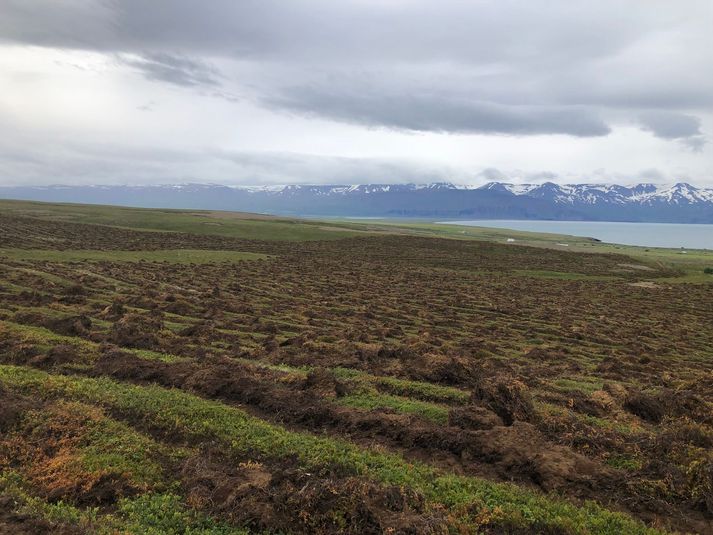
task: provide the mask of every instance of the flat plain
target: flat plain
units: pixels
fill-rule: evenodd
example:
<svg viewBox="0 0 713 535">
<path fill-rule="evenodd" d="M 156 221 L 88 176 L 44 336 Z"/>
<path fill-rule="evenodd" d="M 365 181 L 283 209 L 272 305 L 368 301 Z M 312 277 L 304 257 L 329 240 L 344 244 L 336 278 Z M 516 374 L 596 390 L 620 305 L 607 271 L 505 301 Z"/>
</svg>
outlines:
<svg viewBox="0 0 713 535">
<path fill-rule="evenodd" d="M 221 212 L 155 210 L 1 201 L 0 218 L 0 533 L 660 533 L 669 531 L 710 533 L 713 529 L 713 307 L 713 253 L 615 246 L 578 238 L 418 223 L 313 221 Z"/>
</svg>

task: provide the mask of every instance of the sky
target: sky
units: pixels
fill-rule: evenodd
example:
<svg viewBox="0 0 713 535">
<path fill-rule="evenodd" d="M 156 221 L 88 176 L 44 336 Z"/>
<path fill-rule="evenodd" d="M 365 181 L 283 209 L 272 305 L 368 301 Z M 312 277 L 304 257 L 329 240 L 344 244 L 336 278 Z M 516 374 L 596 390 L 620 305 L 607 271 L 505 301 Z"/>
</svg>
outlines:
<svg viewBox="0 0 713 535">
<path fill-rule="evenodd" d="M 493 180 L 516 182 L 687 182 L 713 187 L 713 0 L 550 0 L 494 1 L 399 0 L 0 0 L 0 185 L 217 183 L 234 185 L 293 184 L 422 183 L 444 181 L 473 185 Z"/>
</svg>

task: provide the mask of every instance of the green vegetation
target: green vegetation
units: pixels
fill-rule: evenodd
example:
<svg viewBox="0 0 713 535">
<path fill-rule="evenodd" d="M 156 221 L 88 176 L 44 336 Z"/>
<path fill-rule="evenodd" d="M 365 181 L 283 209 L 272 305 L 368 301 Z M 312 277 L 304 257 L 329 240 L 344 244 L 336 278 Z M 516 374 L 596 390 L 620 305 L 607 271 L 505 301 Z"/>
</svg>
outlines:
<svg viewBox="0 0 713 535">
<path fill-rule="evenodd" d="M 713 261 L 713 251 L 688 250 L 682 255 L 680 250 L 608 244 L 581 237 L 490 228 L 438 224 L 430 222 L 387 220 L 346 220 L 314 221 L 274 217 L 257 214 L 240 214 L 216 211 L 144 209 L 94 205 L 54 204 L 39 202 L 0 200 L 0 210 L 6 213 L 52 221 L 69 221 L 151 231 L 179 232 L 272 241 L 293 241 L 330 240 L 372 234 L 399 234 L 415 236 L 442 237 L 463 240 L 482 240 L 505 244 L 508 239 L 516 239 L 507 246 L 527 246 L 563 250 L 559 243 L 568 243 L 567 251 L 576 252 L 614 253 L 631 256 L 646 266 L 663 267 L 679 271 L 678 276 L 666 278 L 665 282 L 681 282 L 698 283 L 711 281 L 701 277 L 701 271 Z M 532 276 L 538 276 L 535 270 Z M 540 272 L 540 276 L 548 276 Z"/>
<path fill-rule="evenodd" d="M 353 379 L 359 382 L 364 382 L 375 385 L 379 388 L 396 395 L 412 397 L 423 400 L 445 403 L 458 403 L 465 402 L 468 398 L 470 394 L 457 388 L 438 385 L 431 383 L 409 380 L 400 379 L 391 377 L 370 375 L 358 370 L 343 368 L 335 368 L 333 371 L 338 378 Z"/>
<path fill-rule="evenodd" d="M 82 509 L 76 507 L 63 501 L 52 503 L 32 495 L 27 489 L 27 484 L 19 473 L 12 471 L 0 472 L 0 495 L 10 497 L 18 504 L 17 512 L 36 518 L 43 519 L 56 524 L 65 525 L 83 529 L 88 531 L 96 529 L 98 522 L 98 508 Z"/>
<path fill-rule="evenodd" d="M 487 510 L 495 515 L 494 519 L 512 526 L 560 529 L 593 533 L 656 533 L 623 515 L 607 511 L 591 503 L 581 508 L 505 484 L 495 484 L 479 479 L 443 474 L 423 464 L 406 462 L 396 455 L 361 449 L 341 440 L 321 438 L 303 433 L 290 432 L 247 415 L 243 411 L 177 391 L 154 387 L 129 386 L 104 379 L 86 379 L 52 375 L 24 368 L 1 366 L 0 383 L 30 393 L 68 397 L 102 405 L 120 412 L 128 417 L 150 422 L 158 429 L 195 438 L 218 440 L 237 454 L 256 452 L 267 457 L 282 458 L 297 456 L 306 468 L 315 469 L 325 464 L 340 466 L 358 475 L 364 475 L 391 485 L 405 485 L 424 494 L 428 499 L 456 510 Z"/>
<path fill-rule="evenodd" d="M 250 531 L 218 522 L 187 507 L 178 495 L 170 493 L 147 493 L 134 498 L 126 498 L 119 501 L 117 511 L 113 513 L 100 513 L 99 508 L 79 508 L 62 501 L 51 503 L 30 493 L 24 480 L 18 473 L 9 471 L 0 474 L 0 495 L 11 497 L 17 505 L 17 512 L 30 517 L 47 521 L 55 525 L 68 527 L 89 533 L 100 535 L 111 535 L 117 533 L 127 533 L 147 535 L 247 535 Z"/>
<path fill-rule="evenodd" d="M 126 478 L 136 487 L 147 489 L 161 485 L 165 481 L 162 466 L 155 460 L 162 456 L 179 456 L 184 453 L 180 450 L 167 450 L 150 438 L 139 433 L 125 424 L 107 417 L 94 407 L 77 402 L 59 402 L 56 406 L 29 412 L 23 423 L 30 437 L 41 440 L 59 429 L 63 430 L 75 425 L 71 432 L 79 432 L 76 441 L 71 447 L 73 460 L 68 463 L 67 470 L 71 472 L 78 470 L 98 475 L 109 474 L 116 474 Z"/>
<path fill-rule="evenodd" d="M 50 221 L 64 221 L 152 231 L 182 232 L 203 235 L 211 235 L 273 241 L 294 241 L 327 240 L 359 235 L 359 230 L 351 230 L 344 225 L 298 220 L 253 214 L 236 214 L 229 212 L 192 210 L 146 209 L 95 205 L 53 204 L 37 202 L 0 200 L 0 210 L 22 216 L 28 216 Z"/>
<path fill-rule="evenodd" d="M 558 379 L 554 381 L 554 385 L 564 390 L 579 390 L 590 394 L 595 391 L 600 390 L 603 386 L 603 382 L 595 379 L 587 378 L 582 378 L 580 379 Z"/>
<path fill-rule="evenodd" d="M 133 499 L 125 499 L 119 502 L 118 521 L 110 522 L 120 529 L 133 533 L 177 534 L 188 535 L 247 535 L 249 531 L 217 522 L 210 518 L 186 507 L 179 496 L 170 494 L 146 494 Z"/>
<path fill-rule="evenodd" d="M 417 415 L 440 424 L 445 424 L 448 420 L 448 407 L 432 403 L 407 398 L 399 396 L 378 393 L 373 391 L 364 391 L 359 393 L 346 396 L 338 399 L 338 403 L 345 406 L 369 410 L 376 409 L 390 409 L 400 413 Z"/>
<path fill-rule="evenodd" d="M 607 464 L 613 467 L 633 471 L 641 469 L 642 463 L 640 459 L 635 458 L 625 455 L 616 455 L 609 457 L 606 461 Z"/>
<path fill-rule="evenodd" d="M 33 530 L 33 523 L 94 533 L 243 533 L 246 526 L 259 533 L 425 532 L 444 525 L 452 532 L 648 533 L 652 529 L 697 532 L 712 512 L 709 476 L 713 461 L 709 372 L 713 350 L 711 275 L 703 271 L 713 263 L 710 251 L 675 251 L 613 246 L 576 238 L 400 221 L 304 221 L 222 212 L 144 210 L 0 201 L 0 498 L 9 511 L 0 511 L 0 528 Z M 613 512 L 635 503 L 630 517 Z"/>
</svg>

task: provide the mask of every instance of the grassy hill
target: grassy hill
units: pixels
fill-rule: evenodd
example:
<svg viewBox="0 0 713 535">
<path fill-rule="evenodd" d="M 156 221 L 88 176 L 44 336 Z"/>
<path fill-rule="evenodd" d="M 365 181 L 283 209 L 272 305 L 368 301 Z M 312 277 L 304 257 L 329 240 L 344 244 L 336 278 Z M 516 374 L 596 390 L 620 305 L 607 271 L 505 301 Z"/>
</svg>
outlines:
<svg viewBox="0 0 713 535">
<path fill-rule="evenodd" d="M 710 253 L 612 246 L 583 239 L 553 236 L 486 229 L 379 221 L 309 221 L 225 212 L 160 210 L 0 201 L 0 533 L 657 533 L 669 531 L 710 532 L 713 509 L 713 330 Z"/>
</svg>

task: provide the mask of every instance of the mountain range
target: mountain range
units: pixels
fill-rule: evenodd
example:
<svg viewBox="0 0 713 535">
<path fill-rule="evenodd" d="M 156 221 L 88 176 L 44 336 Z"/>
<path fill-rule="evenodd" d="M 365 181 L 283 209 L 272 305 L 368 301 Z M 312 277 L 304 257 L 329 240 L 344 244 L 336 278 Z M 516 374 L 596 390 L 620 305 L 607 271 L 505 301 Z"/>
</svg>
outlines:
<svg viewBox="0 0 713 535">
<path fill-rule="evenodd" d="M 245 187 L 203 184 L 144 186 L 70 186 L 0 187 L 0 198 L 46 201 L 120 205 L 140 207 L 228 210 L 284 215 L 307 216 L 399 217 L 449 219 L 517 219 L 713 223 L 713 188 L 700 188 L 682 182 L 667 186 L 645 183 L 628 186 L 605 184 L 516 184 L 504 182 L 492 182 L 478 186 L 463 186 L 445 182 L 428 184 L 302 185 Z"/>
</svg>

